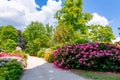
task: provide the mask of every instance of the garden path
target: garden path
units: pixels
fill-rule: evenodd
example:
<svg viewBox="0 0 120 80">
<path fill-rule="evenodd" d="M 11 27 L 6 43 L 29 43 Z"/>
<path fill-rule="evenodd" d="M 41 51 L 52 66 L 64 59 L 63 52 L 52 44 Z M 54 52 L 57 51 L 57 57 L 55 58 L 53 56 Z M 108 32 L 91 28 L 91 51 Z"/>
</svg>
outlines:
<svg viewBox="0 0 120 80">
<path fill-rule="evenodd" d="M 21 76 L 21 80 L 89 80 L 87 79 L 86 79 L 70 72 L 70 71 L 63 70 L 57 69 L 53 67 L 53 64 L 49 63 L 48 63 L 44 60 L 41 58 L 34 57 L 30 56 L 28 56 L 28 66 L 25 70 L 22 77 Z"/>
</svg>

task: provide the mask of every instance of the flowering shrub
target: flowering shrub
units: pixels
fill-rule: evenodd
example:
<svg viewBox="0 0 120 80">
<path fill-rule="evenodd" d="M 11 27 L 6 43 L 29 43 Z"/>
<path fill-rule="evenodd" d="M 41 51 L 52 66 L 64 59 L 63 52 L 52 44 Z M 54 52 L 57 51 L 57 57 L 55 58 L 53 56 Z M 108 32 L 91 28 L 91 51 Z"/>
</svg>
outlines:
<svg viewBox="0 0 120 80">
<path fill-rule="evenodd" d="M 27 54 L 25 52 L 17 50 L 13 50 L 15 51 L 9 52 L 13 54 L 18 54 L 26 59 L 27 59 Z"/>
<path fill-rule="evenodd" d="M 2 52 L 0 52 L 0 80 L 18 80 L 20 76 L 23 71 L 23 67 L 26 67 L 26 59 L 22 56 L 19 54 L 14 54 Z"/>
<path fill-rule="evenodd" d="M 54 63 L 57 67 L 65 69 L 78 69 L 89 70 L 106 71 L 111 71 L 120 72 L 120 48 L 117 46 L 112 44 L 106 43 L 99 43 L 95 42 L 95 43 L 77 44 L 74 44 L 61 47 L 54 51 L 54 59 L 55 59 Z"/>
<path fill-rule="evenodd" d="M 3 52 L 1 52 L 0 55 L 0 66 L 3 66 L 9 62 L 13 60 L 17 60 L 23 67 L 26 67 L 26 62 L 25 58 L 18 54 L 10 54 Z"/>
<path fill-rule="evenodd" d="M 0 52 L 0 58 L 4 58 L 5 56 L 5 58 L 9 57 L 20 58 L 18 59 L 23 59 L 23 57 L 21 55 L 17 54 L 9 54 L 4 52 Z"/>
</svg>

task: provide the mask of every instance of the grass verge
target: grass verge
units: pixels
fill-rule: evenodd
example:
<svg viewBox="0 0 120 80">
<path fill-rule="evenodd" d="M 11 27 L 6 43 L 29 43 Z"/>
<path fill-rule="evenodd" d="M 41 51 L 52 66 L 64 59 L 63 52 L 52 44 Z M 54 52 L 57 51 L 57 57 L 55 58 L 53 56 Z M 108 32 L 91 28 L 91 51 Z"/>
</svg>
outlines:
<svg viewBox="0 0 120 80">
<path fill-rule="evenodd" d="M 75 70 L 71 70 L 71 72 L 72 72 L 79 75 L 91 80 L 120 80 L 120 73 L 104 72 L 93 72 L 89 71 Z"/>
</svg>

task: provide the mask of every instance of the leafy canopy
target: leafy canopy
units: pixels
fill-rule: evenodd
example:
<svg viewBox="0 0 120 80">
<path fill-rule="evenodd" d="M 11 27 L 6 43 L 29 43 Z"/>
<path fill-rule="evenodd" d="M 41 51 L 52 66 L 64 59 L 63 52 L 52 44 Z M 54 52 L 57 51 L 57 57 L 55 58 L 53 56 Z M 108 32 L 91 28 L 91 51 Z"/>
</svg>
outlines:
<svg viewBox="0 0 120 80">
<path fill-rule="evenodd" d="M 66 0 L 64 4 L 62 9 L 58 11 L 57 10 L 56 17 L 58 19 L 59 23 L 64 23 L 68 25 L 72 25 L 73 26 L 75 30 L 80 29 L 82 33 L 83 31 L 84 33 L 85 25 L 92 17 L 93 16 L 89 13 L 83 13 L 83 1 L 81 0 Z"/>
<path fill-rule="evenodd" d="M 38 22 L 31 22 L 31 24 L 27 26 L 28 27 L 24 30 L 23 35 L 26 39 L 27 41 L 26 47 L 26 51 L 30 53 L 35 53 L 41 48 L 45 47 L 49 47 L 50 46 L 52 41 L 51 42 L 52 39 L 51 38 L 53 30 L 52 26 L 49 26 L 48 23 L 45 27 L 42 23 Z"/>
</svg>

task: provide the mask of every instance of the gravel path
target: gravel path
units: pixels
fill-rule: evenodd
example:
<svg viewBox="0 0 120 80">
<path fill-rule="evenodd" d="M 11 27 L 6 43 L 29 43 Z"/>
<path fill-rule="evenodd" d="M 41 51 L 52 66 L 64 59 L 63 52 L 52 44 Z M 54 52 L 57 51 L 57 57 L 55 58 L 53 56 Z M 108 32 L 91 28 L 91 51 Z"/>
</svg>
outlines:
<svg viewBox="0 0 120 80">
<path fill-rule="evenodd" d="M 53 64 L 48 63 L 44 60 L 40 58 L 29 56 L 28 59 L 28 66 L 25 70 L 21 79 L 22 80 L 88 80 L 84 78 L 74 74 L 68 71 L 57 69 L 53 67 Z"/>
</svg>

